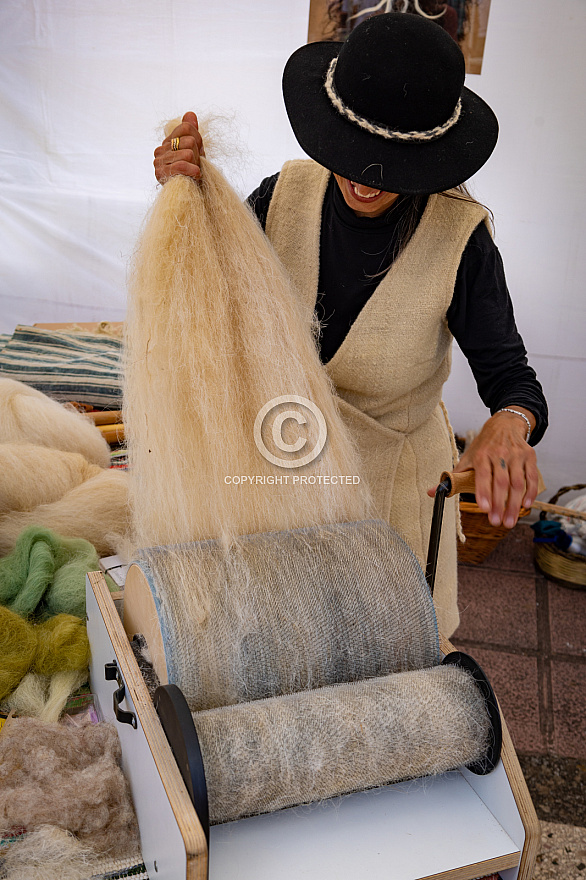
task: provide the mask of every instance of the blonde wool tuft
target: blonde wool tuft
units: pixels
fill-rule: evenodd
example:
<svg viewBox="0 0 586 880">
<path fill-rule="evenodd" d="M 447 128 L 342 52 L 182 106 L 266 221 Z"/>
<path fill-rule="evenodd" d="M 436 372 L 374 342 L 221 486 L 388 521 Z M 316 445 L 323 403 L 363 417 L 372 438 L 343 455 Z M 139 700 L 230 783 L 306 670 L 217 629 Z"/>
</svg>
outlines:
<svg viewBox="0 0 586 880">
<path fill-rule="evenodd" d="M 39 505 L 55 502 L 72 489 L 94 476 L 103 472 L 101 467 L 86 460 L 81 454 L 54 449 L 28 443 L 0 443 L 0 471 L 2 478 L 0 485 L 0 515 L 9 511 L 31 510 Z"/>
<path fill-rule="evenodd" d="M 165 184 L 151 211 L 136 252 L 130 287 L 124 420 L 130 451 L 134 539 L 138 547 L 215 538 L 227 546 L 239 535 L 366 518 L 370 499 L 365 484 L 323 484 L 323 477 L 360 475 L 356 452 L 340 418 L 332 387 L 319 360 L 312 331 L 313 315 L 303 310 L 287 276 L 257 221 L 221 174 L 208 160 L 201 158 L 202 182 L 176 175 Z M 257 451 L 253 430 L 258 411 L 276 397 L 301 395 L 319 407 L 327 424 L 328 438 L 321 456 L 301 468 L 287 470 L 270 463 Z M 288 477 L 287 483 L 234 485 L 227 482 L 234 475 L 261 478 Z M 322 485 L 293 483 L 293 476 L 322 478 Z M 312 449 L 318 432 L 311 423 L 307 428 L 307 449 Z M 284 423 L 284 442 L 294 443 L 296 435 Z"/>
<path fill-rule="evenodd" d="M 0 378 L 0 443 L 29 443 L 82 454 L 87 460 L 104 468 L 109 467 L 109 446 L 91 420 L 69 407 L 64 406 L 36 389 L 21 382 L 7 378 Z"/>
<path fill-rule="evenodd" d="M 34 717 L 46 722 L 58 722 L 69 699 L 88 679 L 88 671 L 84 670 L 78 670 L 60 671 L 51 676 L 30 672 L 23 678 L 18 686 L 5 701 L 6 706 L 20 716 Z"/>
<path fill-rule="evenodd" d="M 116 552 L 124 544 L 129 525 L 128 488 L 128 476 L 124 471 L 99 469 L 96 474 L 68 491 L 56 501 L 40 504 L 32 510 L 16 510 L 0 515 L 0 555 L 5 555 L 13 549 L 21 532 L 31 525 L 42 526 L 66 537 L 83 538 L 93 544 L 99 555 L 108 555 Z"/>
</svg>

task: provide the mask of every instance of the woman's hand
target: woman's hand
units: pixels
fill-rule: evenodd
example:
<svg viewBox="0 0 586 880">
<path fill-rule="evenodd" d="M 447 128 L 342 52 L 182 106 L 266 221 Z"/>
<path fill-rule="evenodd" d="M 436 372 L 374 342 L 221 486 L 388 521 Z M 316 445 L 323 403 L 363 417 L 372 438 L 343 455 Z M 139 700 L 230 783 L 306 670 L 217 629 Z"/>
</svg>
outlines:
<svg viewBox="0 0 586 880">
<path fill-rule="evenodd" d="M 197 179 L 201 178 L 200 156 L 206 156 L 201 136 L 198 129 L 198 122 L 196 114 L 192 112 L 188 112 L 183 116 L 181 124 L 172 131 L 155 150 L 154 155 L 155 174 L 158 182 L 163 184 L 173 175 L 182 174 Z M 176 149 L 172 149 L 174 142 Z M 179 139 L 177 143 L 174 139 Z"/>
<path fill-rule="evenodd" d="M 488 514 L 489 521 L 494 527 L 502 524 L 507 528 L 512 528 L 517 521 L 521 507 L 530 508 L 538 492 L 538 474 L 535 451 L 526 443 L 527 423 L 514 413 L 498 412 L 490 418 L 462 456 L 454 472 L 462 472 L 471 469 L 475 471 L 476 501 L 481 510 Z M 529 411 L 519 406 L 514 406 L 528 417 L 533 429 L 536 420 Z M 427 491 L 432 497 L 435 493 L 435 488 Z"/>
</svg>

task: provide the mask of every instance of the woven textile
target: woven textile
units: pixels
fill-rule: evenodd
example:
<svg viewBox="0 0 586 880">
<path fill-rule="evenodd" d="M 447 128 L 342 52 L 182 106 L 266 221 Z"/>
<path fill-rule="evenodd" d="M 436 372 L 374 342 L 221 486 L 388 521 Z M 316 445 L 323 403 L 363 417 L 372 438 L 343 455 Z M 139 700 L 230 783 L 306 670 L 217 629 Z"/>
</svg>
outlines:
<svg viewBox="0 0 586 880">
<path fill-rule="evenodd" d="M 384 678 L 333 687 L 197 713 L 193 716 L 203 754 L 212 823 L 226 822 L 244 816 L 315 801 L 400 780 L 444 772 L 480 758 L 484 754 L 490 726 L 482 695 L 468 672 L 451 666 L 437 666 L 432 669 L 389 675 Z"/>
<path fill-rule="evenodd" d="M 102 409 L 120 409 L 122 401 L 122 394 L 120 372 L 121 340 L 109 336 L 58 330 L 51 330 L 19 325 L 7 343 L 0 347 L 0 375 L 21 381 L 62 402 L 74 401 L 86 403 Z"/>
<path fill-rule="evenodd" d="M 214 541 L 144 550 L 140 564 L 149 581 L 158 610 L 165 649 L 169 682 L 180 686 L 192 711 L 200 710 L 402 671 L 429 667 L 439 662 L 438 634 L 432 600 L 422 572 L 412 552 L 388 524 L 375 520 L 248 536 L 239 540 L 228 553 Z"/>
</svg>

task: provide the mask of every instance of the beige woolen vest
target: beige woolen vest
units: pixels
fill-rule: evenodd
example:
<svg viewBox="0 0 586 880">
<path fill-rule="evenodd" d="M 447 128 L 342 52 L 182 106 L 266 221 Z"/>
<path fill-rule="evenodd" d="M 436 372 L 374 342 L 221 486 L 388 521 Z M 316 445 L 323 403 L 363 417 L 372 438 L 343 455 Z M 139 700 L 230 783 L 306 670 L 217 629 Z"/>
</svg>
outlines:
<svg viewBox="0 0 586 880">
<path fill-rule="evenodd" d="M 452 337 L 447 325 L 446 312 L 451 301 L 461 254 L 473 230 L 486 216 L 485 209 L 474 203 L 432 195 L 414 235 L 369 299 L 326 368 L 339 394 L 341 412 L 360 449 L 364 471 L 381 517 L 389 521 L 412 548 L 424 568 L 433 506 L 425 490 L 436 484 L 442 471 L 453 467 L 453 437 L 441 401 L 442 387 L 450 371 Z M 314 310 L 318 290 L 320 227 L 322 206 L 330 172 L 308 159 L 286 163 L 281 172 L 269 208 L 266 231 L 276 251 L 289 272 L 306 306 Z M 453 499 L 446 503 L 434 597 L 440 630 L 449 637 L 458 625 L 456 553 L 456 507 Z"/>
</svg>

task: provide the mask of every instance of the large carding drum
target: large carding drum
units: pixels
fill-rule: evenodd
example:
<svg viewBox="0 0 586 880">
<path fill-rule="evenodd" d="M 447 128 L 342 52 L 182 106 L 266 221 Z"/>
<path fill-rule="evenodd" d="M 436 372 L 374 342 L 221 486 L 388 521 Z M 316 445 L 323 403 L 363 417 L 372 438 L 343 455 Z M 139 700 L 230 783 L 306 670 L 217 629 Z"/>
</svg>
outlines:
<svg viewBox="0 0 586 880">
<path fill-rule="evenodd" d="M 425 579 L 413 552 L 387 523 L 373 520 L 245 536 L 227 551 L 214 541 L 141 550 L 141 559 L 129 569 L 125 590 L 125 626 L 129 636 L 140 631 L 146 636 L 160 681 L 179 685 L 192 712 L 432 666 L 440 662 L 439 641 L 433 602 Z"/>
<path fill-rule="evenodd" d="M 185 696 L 200 743 L 208 789 L 210 822 L 217 823 L 411 778 L 481 763 L 495 744 L 484 679 L 450 662 L 442 665 L 436 620 L 430 591 L 414 554 L 389 525 L 381 521 L 366 521 L 247 536 L 227 550 L 215 541 L 147 549 L 130 569 L 125 588 L 125 626 L 129 634 L 150 632 L 149 646 L 161 681 L 178 685 Z"/>
<path fill-rule="evenodd" d="M 210 823 L 214 824 L 408 779 L 437 774 L 465 765 L 480 765 L 493 745 L 493 733 L 483 692 L 469 671 L 452 665 L 440 665 L 433 668 L 393 674 L 378 678 L 192 713 L 203 757 L 208 790 Z"/>
</svg>

